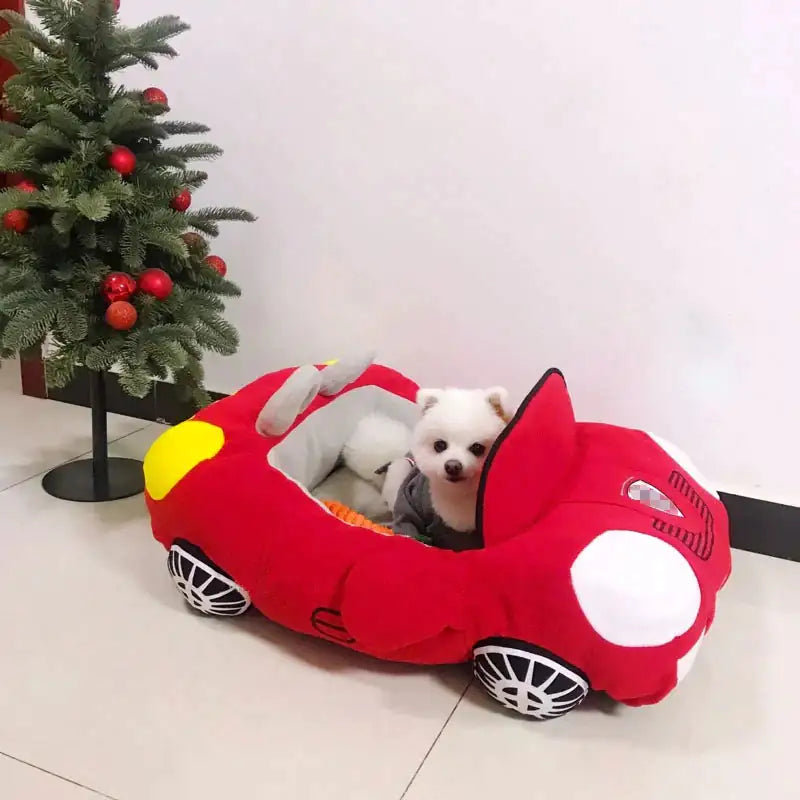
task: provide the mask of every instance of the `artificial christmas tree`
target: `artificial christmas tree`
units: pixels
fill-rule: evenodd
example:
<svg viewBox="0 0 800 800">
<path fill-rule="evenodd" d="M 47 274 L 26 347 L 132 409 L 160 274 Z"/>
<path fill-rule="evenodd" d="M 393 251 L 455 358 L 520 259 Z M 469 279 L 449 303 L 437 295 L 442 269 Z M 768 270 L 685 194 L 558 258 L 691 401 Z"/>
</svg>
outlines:
<svg viewBox="0 0 800 800">
<path fill-rule="evenodd" d="M 48 384 L 59 387 L 69 382 L 80 364 L 91 370 L 94 460 L 60 468 L 43 481 L 47 491 L 70 499 L 105 500 L 141 489 L 141 470 L 106 456 L 104 373 L 113 367 L 125 392 L 140 397 L 150 392 L 154 380 L 173 379 L 188 390 L 199 407 L 209 401 L 203 385 L 202 354 L 206 350 L 229 355 L 237 349 L 237 331 L 222 317 L 223 299 L 240 293 L 215 264 L 206 263 L 208 237 L 216 237 L 220 220 L 253 221 L 251 214 L 238 208 L 202 208 L 188 212 L 192 192 L 204 184 L 207 173 L 187 167 L 190 160 L 217 158 L 221 149 L 207 143 L 166 144 L 171 135 L 206 133 L 205 125 L 167 120 L 167 94 L 154 87 L 140 93 L 113 82 L 112 76 L 135 63 L 156 69 L 158 56 L 176 56 L 168 41 L 189 27 L 175 16 L 164 16 L 130 29 L 117 22 L 118 0 L 28 0 L 44 31 L 14 12 L 0 12 L 12 29 L 0 39 L 0 56 L 14 63 L 19 72 L 5 83 L 3 102 L 16 121 L 0 121 L 0 172 L 13 173 L 0 196 L 0 358 L 48 342 L 45 365 Z"/>
</svg>

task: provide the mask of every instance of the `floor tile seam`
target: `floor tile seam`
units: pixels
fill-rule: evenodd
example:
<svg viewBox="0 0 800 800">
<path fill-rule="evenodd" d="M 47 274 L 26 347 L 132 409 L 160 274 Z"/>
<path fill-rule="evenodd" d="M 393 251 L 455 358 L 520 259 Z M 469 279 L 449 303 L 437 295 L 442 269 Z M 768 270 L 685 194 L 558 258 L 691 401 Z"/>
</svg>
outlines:
<svg viewBox="0 0 800 800">
<path fill-rule="evenodd" d="M 82 458 L 91 455 L 91 449 L 78 454 L 75 456 L 61 461 L 38 472 L 28 476 L 6 486 L 0 487 L 0 494 L 44 475 L 51 470 L 63 465 Z M 154 423 L 148 423 L 140 428 L 112 439 L 109 439 L 109 445 L 117 443 L 129 437 L 145 430 Z"/>
<path fill-rule="evenodd" d="M 87 791 L 92 793 L 105 800 L 115 800 L 115 798 L 92 787 L 38 765 L 4 751 L 0 751 L 0 756 L 7 758 L 17 763 L 25 766 Z"/>
<path fill-rule="evenodd" d="M 410 779 L 400 797 L 399 800 L 405 800 L 405 799 L 425 764 L 437 745 L 468 691 L 472 685 L 474 679 L 471 679 L 466 685 L 431 744 Z"/>
</svg>

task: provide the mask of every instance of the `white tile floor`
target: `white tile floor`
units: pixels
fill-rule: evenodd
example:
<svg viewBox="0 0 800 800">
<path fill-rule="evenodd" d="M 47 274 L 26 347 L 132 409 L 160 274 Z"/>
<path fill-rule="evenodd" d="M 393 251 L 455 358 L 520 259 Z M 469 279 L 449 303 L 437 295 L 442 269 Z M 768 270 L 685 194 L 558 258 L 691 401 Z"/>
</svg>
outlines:
<svg viewBox="0 0 800 800">
<path fill-rule="evenodd" d="M 800 711 L 793 673 L 800 656 L 800 565 L 737 552 L 734 575 L 722 599 L 718 620 L 687 683 L 661 706 L 640 710 L 613 708 L 597 701 L 559 721 L 538 724 L 500 714 L 473 687 L 462 697 L 470 678 L 463 668 L 419 669 L 377 663 L 321 642 L 298 637 L 254 616 L 240 621 L 203 619 L 187 611 L 171 586 L 161 548 L 151 539 L 141 497 L 103 506 L 68 505 L 42 494 L 40 472 L 89 449 L 89 420 L 86 410 L 20 397 L 12 365 L 0 374 L 0 754 L 0 796 L 5 800 L 151 800 L 243 798 L 379 800 L 542 796 L 581 800 L 612 792 L 620 800 L 748 798 L 764 792 L 773 800 L 797 798 L 795 730 Z M 115 451 L 140 457 L 159 429 L 119 417 L 110 424 Z"/>
</svg>

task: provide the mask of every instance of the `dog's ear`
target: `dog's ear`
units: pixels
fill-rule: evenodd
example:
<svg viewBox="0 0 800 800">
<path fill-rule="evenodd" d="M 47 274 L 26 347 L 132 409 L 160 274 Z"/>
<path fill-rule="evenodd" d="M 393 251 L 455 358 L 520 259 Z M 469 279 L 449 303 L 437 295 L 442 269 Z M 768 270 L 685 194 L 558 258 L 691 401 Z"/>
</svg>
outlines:
<svg viewBox="0 0 800 800">
<path fill-rule="evenodd" d="M 497 386 L 485 390 L 486 399 L 489 404 L 495 413 L 506 423 L 510 421 L 513 414 L 509 401 L 508 392 L 506 388 Z"/>
<path fill-rule="evenodd" d="M 423 388 L 418 390 L 416 400 L 417 404 L 422 408 L 423 413 L 427 411 L 437 404 L 441 398 L 444 390 L 438 389 Z"/>
</svg>

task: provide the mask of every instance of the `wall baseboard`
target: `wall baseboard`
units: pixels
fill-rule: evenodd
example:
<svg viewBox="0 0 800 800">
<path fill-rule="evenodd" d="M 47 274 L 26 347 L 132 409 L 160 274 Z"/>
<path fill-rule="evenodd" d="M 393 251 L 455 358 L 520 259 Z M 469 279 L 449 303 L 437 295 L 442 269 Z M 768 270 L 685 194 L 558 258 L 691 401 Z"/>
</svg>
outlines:
<svg viewBox="0 0 800 800">
<path fill-rule="evenodd" d="M 721 493 L 720 496 L 728 511 L 731 528 L 731 544 L 735 548 L 778 558 L 800 562 L 800 508 L 798 507 L 740 495 Z"/>
<path fill-rule="evenodd" d="M 778 558 L 800 562 L 800 507 L 778 503 L 733 493 L 721 493 L 721 498 L 729 513 L 731 528 L 731 544 L 735 548 Z M 179 390 L 174 384 L 154 382 L 153 390 L 144 398 L 133 398 L 125 394 L 119 386 L 117 377 L 109 372 L 107 388 L 108 410 L 113 413 L 173 425 L 191 417 L 196 409 L 182 398 Z M 88 370 L 79 370 L 74 381 L 63 389 L 46 388 L 40 354 L 30 354 L 20 359 L 24 394 L 56 400 L 82 406 L 89 407 L 89 389 Z M 227 394 L 211 392 L 215 400 L 223 398 Z"/>
</svg>

